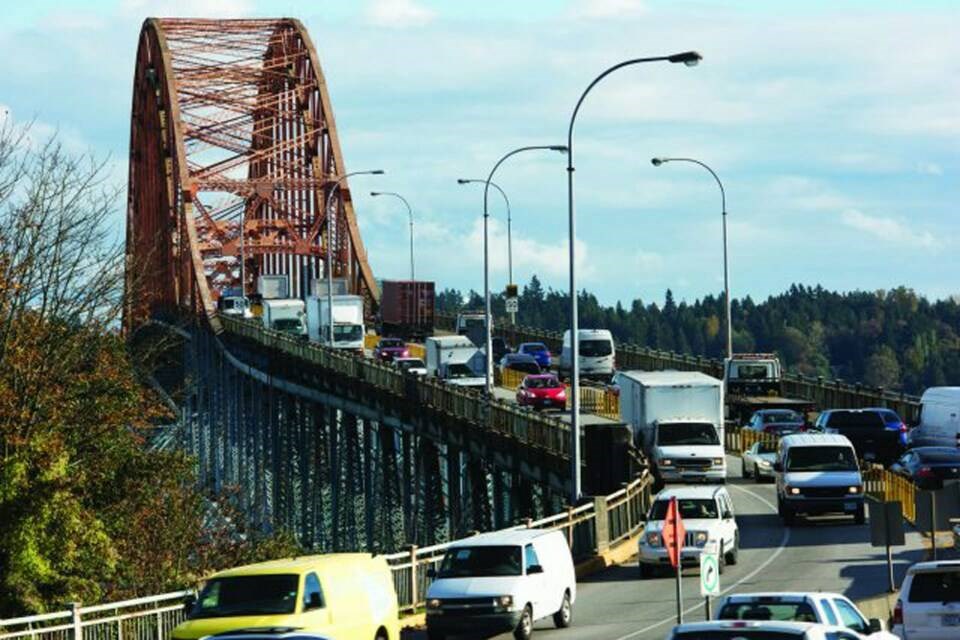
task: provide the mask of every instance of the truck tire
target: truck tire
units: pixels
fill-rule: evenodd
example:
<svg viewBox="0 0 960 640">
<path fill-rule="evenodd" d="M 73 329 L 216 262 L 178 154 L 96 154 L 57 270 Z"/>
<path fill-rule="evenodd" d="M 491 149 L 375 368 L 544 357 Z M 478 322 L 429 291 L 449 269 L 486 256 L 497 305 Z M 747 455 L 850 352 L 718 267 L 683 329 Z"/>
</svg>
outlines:
<svg viewBox="0 0 960 640">
<path fill-rule="evenodd" d="M 561 608 L 553 614 L 553 621 L 556 628 L 566 628 L 570 626 L 572 622 L 572 608 L 570 600 L 570 592 L 566 591 L 564 594 Z"/>
<path fill-rule="evenodd" d="M 732 565 L 736 565 L 738 562 L 739 540 L 739 533 L 735 534 L 733 547 L 726 555 L 726 564 Z"/>
<path fill-rule="evenodd" d="M 519 622 L 514 630 L 513 634 L 516 640 L 528 640 L 532 637 L 533 627 L 532 608 L 528 603 L 524 608 Z"/>
<path fill-rule="evenodd" d="M 856 512 L 854 517 L 854 521 L 856 525 L 861 525 L 865 524 L 865 507 L 862 503 L 858 508 Z"/>
</svg>

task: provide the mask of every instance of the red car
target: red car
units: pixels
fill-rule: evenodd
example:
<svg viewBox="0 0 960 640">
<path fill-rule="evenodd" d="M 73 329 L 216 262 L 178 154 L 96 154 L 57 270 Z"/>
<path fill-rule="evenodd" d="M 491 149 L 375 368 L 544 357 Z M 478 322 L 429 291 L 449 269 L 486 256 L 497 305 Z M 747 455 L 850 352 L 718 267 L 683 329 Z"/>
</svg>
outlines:
<svg viewBox="0 0 960 640">
<path fill-rule="evenodd" d="M 396 358 L 408 357 L 410 355 L 405 343 L 403 340 L 396 338 L 382 338 L 374 349 L 374 358 L 379 361 L 384 362 L 391 362 Z"/>
<path fill-rule="evenodd" d="M 537 410 L 548 408 L 564 409 L 566 405 L 566 388 L 554 374 L 537 374 L 525 376 L 522 383 L 517 391 L 516 398 L 518 406 L 529 406 Z"/>
</svg>

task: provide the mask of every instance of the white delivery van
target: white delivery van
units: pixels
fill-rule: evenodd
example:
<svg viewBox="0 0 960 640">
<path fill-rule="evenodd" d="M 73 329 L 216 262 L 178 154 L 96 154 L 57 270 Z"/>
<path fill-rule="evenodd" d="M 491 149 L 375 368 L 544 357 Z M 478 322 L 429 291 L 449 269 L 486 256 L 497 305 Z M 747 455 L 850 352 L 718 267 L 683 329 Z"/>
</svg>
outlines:
<svg viewBox="0 0 960 640">
<path fill-rule="evenodd" d="M 432 336 L 427 338 L 425 343 L 427 375 L 456 386 L 482 388 L 486 385 L 485 372 L 486 359 L 482 353 L 467 336 Z"/>
<path fill-rule="evenodd" d="M 572 606 L 576 598 L 576 579 L 573 561 L 565 536 L 560 530 L 524 529 L 488 533 L 457 541 L 448 548 L 438 571 L 427 574 L 435 579 L 428 588 L 426 617 L 428 638 L 434 640 L 465 633 L 495 634 L 512 630 L 516 638 L 525 639 L 530 638 L 535 620 L 551 616 L 558 629 L 568 627 L 572 620 Z"/>
<path fill-rule="evenodd" d="M 579 329 L 578 333 L 579 341 L 579 373 L 582 378 L 593 378 L 608 381 L 614 376 L 615 363 L 615 346 L 612 334 L 609 330 L 601 329 Z M 571 374 L 573 365 L 571 332 L 567 330 L 564 334 L 558 369 L 561 376 L 565 377 Z"/>
<path fill-rule="evenodd" d="M 661 482 L 680 481 L 684 482 L 697 481 L 725 482 L 726 472 L 724 448 L 723 386 L 720 380 L 699 372 L 671 371 L 622 371 L 615 374 L 614 383 L 620 388 L 620 420 L 632 427 L 635 444 L 643 450 L 650 462 L 655 476 Z"/>
<path fill-rule="evenodd" d="M 957 437 L 960 432 L 960 387 L 933 387 L 926 390 L 921 397 L 921 411 L 919 424 L 909 435 L 911 446 L 944 446 L 955 447 L 958 443 Z"/>
<path fill-rule="evenodd" d="M 304 310 L 304 301 L 297 299 L 263 299 L 262 304 L 262 320 L 265 328 L 305 338 L 307 337 L 307 329 Z"/>
<path fill-rule="evenodd" d="M 787 527 L 794 525 L 798 515 L 846 514 L 852 516 L 856 524 L 863 524 L 865 520 L 864 487 L 854 447 L 847 437 L 837 434 L 793 434 L 782 437 L 779 442 L 777 460 L 774 466 L 777 486 L 778 512 Z"/>
<path fill-rule="evenodd" d="M 354 295 L 333 295 L 332 299 L 333 303 L 333 344 L 330 346 L 328 300 L 326 296 L 311 296 L 307 298 L 307 310 L 308 332 L 311 340 L 338 349 L 362 353 L 364 348 L 364 301 L 362 296 Z"/>
</svg>

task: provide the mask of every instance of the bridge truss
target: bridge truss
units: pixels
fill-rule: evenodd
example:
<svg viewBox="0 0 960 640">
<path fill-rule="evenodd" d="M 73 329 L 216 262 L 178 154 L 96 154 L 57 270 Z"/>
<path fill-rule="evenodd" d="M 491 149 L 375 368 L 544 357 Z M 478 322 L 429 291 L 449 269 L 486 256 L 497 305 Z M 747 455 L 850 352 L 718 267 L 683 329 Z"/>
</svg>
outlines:
<svg viewBox="0 0 960 640">
<path fill-rule="evenodd" d="M 125 327 L 128 331 L 153 315 L 177 309 L 212 317 L 218 297 L 226 290 L 241 287 L 253 293 L 258 274 L 288 274 L 293 297 L 307 292 L 313 279 L 325 274 L 327 243 L 333 243 L 333 277 L 347 279 L 351 292 L 361 293 L 374 305 L 379 294 L 362 242 L 346 179 L 325 209 L 331 190 L 345 171 L 330 100 L 314 46 L 300 21 L 290 19 L 216 20 L 146 19 L 140 33 L 133 87 L 127 220 L 127 262 Z"/>
</svg>

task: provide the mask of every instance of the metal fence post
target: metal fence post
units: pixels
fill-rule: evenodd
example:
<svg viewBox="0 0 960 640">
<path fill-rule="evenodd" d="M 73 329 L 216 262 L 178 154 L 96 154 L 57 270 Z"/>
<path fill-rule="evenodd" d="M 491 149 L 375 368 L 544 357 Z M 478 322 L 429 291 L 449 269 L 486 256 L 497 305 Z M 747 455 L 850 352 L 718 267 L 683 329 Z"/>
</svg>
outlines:
<svg viewBox="0 0 960 640">
<path fill-rule="evenodd" d="M 79 602 L 71 602 L 69 606 L 71 614 L 71 621 L 73 629 L 73 640 L 82 640 L 83 634 L 80 610 L 81 606 Z"/>
<path fill-rule="evenodd" d="M 602 553 L 608 549 L 610 545 L 610 530 L 606 497 L 602 496 L 594 497 L 594 528 L 596 547 L 597 553 Z"/>
<path fill-rule="evenodd" d="M 411 585 L 411 607 L 415 612 L 418 602 L 418 589 L 417 560 L 416 554 L 418 546 L 414 545 L 411 545 L 409 549 L 411 573 Z"/>
</svg>

